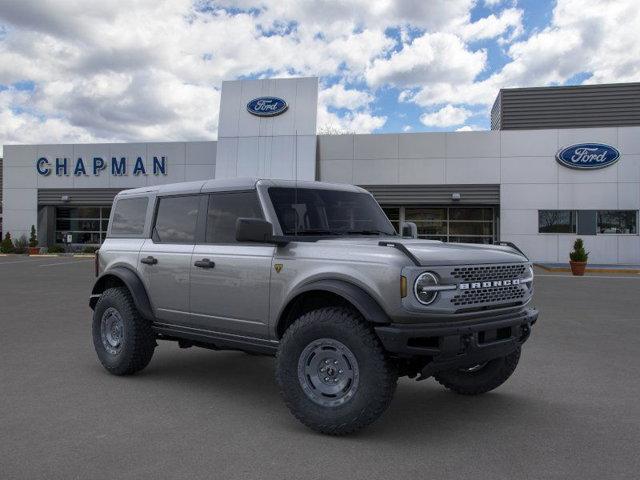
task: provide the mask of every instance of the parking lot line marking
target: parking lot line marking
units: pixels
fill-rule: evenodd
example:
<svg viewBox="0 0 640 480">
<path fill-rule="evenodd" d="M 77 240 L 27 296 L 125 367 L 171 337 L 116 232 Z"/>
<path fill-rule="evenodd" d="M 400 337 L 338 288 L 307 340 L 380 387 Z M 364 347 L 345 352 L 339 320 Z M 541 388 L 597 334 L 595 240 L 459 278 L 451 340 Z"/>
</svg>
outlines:
<svg viewBox="0 0 640 480">
<path fill-rule="evenodd" d="M 0 266 L 3 265 L 15 264 L 22 263 L 33 263 L 33 261 L 31 260 L 18 260 L 18 261 L 0 262 Z"/>
<path fill-rule="evenodd" d="M 87 262 L 92 262 L 93 260 L 82 259 L 82 260 L 71 261 L 52 263 L 39 265 L 39 267 L 44 267 L 60 265 L 66 265 L 82 263 Z"/>
</svg>

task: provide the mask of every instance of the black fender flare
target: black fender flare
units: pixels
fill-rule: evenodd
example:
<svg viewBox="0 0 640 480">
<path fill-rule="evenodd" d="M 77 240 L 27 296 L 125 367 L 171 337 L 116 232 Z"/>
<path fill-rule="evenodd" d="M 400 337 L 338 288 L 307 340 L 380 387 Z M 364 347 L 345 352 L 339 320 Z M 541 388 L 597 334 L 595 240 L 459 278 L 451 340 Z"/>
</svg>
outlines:
<svg viewBox="0 0 640 480">
<path fill-rule="evenodd" d="M 324 279 L 307 283 L 295 289 L 290 296 L 278 317 L 279 323 L 282 315 L 291 302 L 301 294 L 311 291 L 323 291 L 332 293 L 343 298 L 353 305 L 367 321 L 380 324 L 388 324 L 390 321 L 388 315 L 374 298 L 361 287 L 344 280 L 332 279 Z"/>
<path fill-rule="evenodd" d="M 89 303 L 91 308 L 94 309 L 100 296 L 104 291 L 109 279 L 115 278 L 121 281 L 128 289 L 132 296 L 135 305 L 140 314 L 146 319 L 152 321 L 154 320 L 153 310 L 145 287 L 138 274 L 131 269 L 123 266 L 116 266 L 101 275 L 96 281 L 93 287 Z"/>
</svg>

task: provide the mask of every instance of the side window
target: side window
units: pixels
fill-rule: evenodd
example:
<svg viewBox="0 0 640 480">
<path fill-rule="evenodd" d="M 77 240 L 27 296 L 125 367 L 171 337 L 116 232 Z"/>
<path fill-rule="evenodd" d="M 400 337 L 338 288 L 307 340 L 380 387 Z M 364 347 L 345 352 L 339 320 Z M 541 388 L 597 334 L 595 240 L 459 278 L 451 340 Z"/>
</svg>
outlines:
<svg viewBox="0 0 640 480">
<path fill-rule="evenodd" d="M 256 191 L 250 192 L 236 192 L 212 194 L 209 196 L 207 220 L 206 235 L 206 243 L 235 243 L 236 222 L 237 218 L 263 218 L 263 216 Z"/>
<path fill-rule="evenodd" d="M 119 199 L 115 204 L 113 217 L 110 234 L 114 235 L 132 235 L 137 236 L 143 234 L 148 203 L 148 197 L 139 197 L 135 198 L 127 198 Z"/>
<path fill-rule="evenodd" d="M 156 243 L 178 243 L 182 244 L 195 243 L 196 228 L 200 199 L 200 195 L 192 195 L 188 196 L 166 197 L 159 199 L 155 225 L 153 233 L 153 238 Z"/>
</svg>

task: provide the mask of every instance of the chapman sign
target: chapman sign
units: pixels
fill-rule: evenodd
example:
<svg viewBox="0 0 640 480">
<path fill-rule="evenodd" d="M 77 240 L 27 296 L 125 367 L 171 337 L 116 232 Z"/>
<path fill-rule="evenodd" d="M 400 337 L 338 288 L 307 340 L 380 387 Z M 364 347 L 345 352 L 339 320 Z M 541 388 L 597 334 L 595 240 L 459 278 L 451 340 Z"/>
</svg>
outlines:
<svg viewBox="0 0 640 480">
<path fill-rule="evenodd" d="M 124 176 L 130 173 L 136 176 L 153 174 L 154 175 L 167 175 L 167 165 L 165 156 L 158 157 L 154 156 L 151 165 L 145 165 L 144 158 L 140 156 L 130 163 L 126 157 L 113 157 L 108 161 L 100 157 L 94 157 L 90 159 L 84 159 L 80 156 L 74 161 L 65 157 L 61 158 L 49 159 L 45 157 L 38 158 L 36 162 L 37 173 L 43 176 L 47 176 L 53 173 L 58 176 L 66 176 L 70 175 L 79 176 L 98 176 L 103 172 L 107 172 L 114 176 Z"/>
<path fill-rule="evenodd" d="M 570 168 L 589 170 L 604 168 L 617 162 L 620 156 L 619 151 L 615 148 L 608 145 L 596 143 L 584 143 L 570 146 L 562 149 L 557 153 L 556 158 L 559 163 Z"/>
<path fill-rule="evenodd" d="M 263 117 L 276 116 L 282 114 L 287 110 L 288 106 L 285 100 L 277 97 L 261 97 L 251 100 L 247 105 L 248 112 L 254 115 Z"/>
</svg>

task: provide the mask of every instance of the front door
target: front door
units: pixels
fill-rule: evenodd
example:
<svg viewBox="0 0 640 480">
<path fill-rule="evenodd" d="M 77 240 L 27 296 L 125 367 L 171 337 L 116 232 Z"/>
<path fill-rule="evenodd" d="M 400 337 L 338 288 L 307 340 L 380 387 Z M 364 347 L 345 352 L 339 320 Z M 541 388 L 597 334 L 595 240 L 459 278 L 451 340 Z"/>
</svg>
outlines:
<svg viewBox="0 0 640 480">
<path fill-rule="evenodd" d="M 187 324 L 189 319 L 189 279 L 192 255 L 195 243 L 196 229 L 200 199 L 200 195 L 183 195 L 159 198 L 152 238 L 145 241 L 139 256 L 139 268 L 143 276 L 155 316 L 160 323 L 177 324 Z"/>
<path fill-rule="evenodd" d="M 269 288 L 272 260 L 275 247 L 269 244 L 239 243 L 235 241 L 235 226 L 237 218 L 264 218 L 255 190 L 249 192 L 236 192 L 214 193 L 209 196 L 206 220 L 206 231 L 204 243 L 195 245 L 192 256 L 190 277 L 191 289 L 190 294 L 191 324 L 196 328 L 217 332 L 261 338 L 268 338 L 269 303 Z"/>
</svg>

